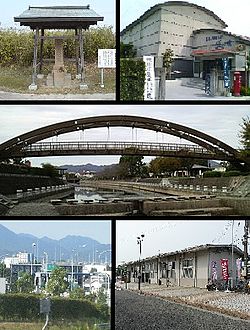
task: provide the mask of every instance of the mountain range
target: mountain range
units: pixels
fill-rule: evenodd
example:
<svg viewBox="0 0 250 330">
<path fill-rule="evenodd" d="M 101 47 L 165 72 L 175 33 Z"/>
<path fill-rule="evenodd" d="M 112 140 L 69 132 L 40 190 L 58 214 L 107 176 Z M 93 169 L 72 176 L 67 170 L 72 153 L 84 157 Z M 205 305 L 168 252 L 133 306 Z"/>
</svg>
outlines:
<svg viewBox="0 0 250 330">
<path fill-rule="evenodd" d="M 102 244 L 95 240 L 85 236 L 69 235 L 61 239 L 57 240 L 45 236 L 40 238 L 30 234 L 24 233 L 17 234 L 0 224 L 0 256 L 2 260 L 4 256 L 12 256 L 20 252 L 34 253 L 36 257 L 38 254 L 38 260 L 42 259 L 45 251 L 48 255 L 49 261 L 64 261 L 71 260 L 74 254 L 74 261 L 77 257 L 77 261 L 94 262 L 92 261 L 101 262 L 106 261 L 110 263 L 111 249 L 111 244 Z M 32 247 L 35 242 L 36 246 Z"/>
<path fill-rule="evenodd" d="M 82 173 L 87 171 L 99 173 L 107 169 L 111 168 L 116 164 L 106 165 L 96 165 L 88 163 L 89 164 L 79 165 L 63 165 L 59 167 L 59 168 L 68 170 L 67 171 L 67 172 L 78 173 Z"/>
</svg>

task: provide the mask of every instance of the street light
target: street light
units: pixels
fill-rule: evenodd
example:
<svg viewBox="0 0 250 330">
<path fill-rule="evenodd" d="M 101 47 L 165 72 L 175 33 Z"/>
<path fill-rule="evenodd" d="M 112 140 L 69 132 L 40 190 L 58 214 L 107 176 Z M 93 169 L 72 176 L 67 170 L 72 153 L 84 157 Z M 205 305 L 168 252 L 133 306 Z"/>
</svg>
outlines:
<svg viewBox="0 0 250 330">
<path fill-rule="evenodd" d="M 32 247 L 31 260 L 31 277 L 33 274 L 33 261 L 34 249 L 36 246 L 36 244 L 34 243 L 32 243 Z"/>
<path fill-rule="evenodd" d="M 140 262 L 142 249 L 142 245 L 143 239 L 145 236 L 146 235 L 142 234 L 141 235 L 137 237 L 137 243 L 139 246 L 139 266 L 138 281 L 138 289 L 140 292 L 141 276 L 142 276 L 141 273 L 141 266 Z"/>
</svg>

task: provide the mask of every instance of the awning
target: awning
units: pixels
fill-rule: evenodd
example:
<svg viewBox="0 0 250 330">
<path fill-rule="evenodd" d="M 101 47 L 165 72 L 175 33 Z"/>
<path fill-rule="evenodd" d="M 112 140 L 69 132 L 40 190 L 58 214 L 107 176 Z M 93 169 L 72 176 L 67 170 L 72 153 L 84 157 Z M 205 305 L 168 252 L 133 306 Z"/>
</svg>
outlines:
<svg viewBox="0 0 250 330">
<path fill-rule="evenodd" d="M 192 51 L 191 55 L 197 57 L 204 57 L 219 58 L 228 57 L 232 57 L 235 55 L 236 51 L 231 50 L 227 49 L 220 49 L 210 50 L 199 49 Z"/>
</svg>

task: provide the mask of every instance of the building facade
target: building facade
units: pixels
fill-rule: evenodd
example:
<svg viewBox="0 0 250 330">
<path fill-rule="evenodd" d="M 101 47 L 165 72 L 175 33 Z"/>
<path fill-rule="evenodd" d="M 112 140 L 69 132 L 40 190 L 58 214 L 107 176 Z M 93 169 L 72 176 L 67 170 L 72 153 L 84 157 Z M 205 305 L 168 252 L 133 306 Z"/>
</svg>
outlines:
<svg viewBox="0 0 250 330">
<path fill-rule="evenodd" d="M 184 1 L 170 1 L 153 6 L 135 21 L 126 27 L 121 33 L 121 41 L 126 44 L 133 44 L 137 50 L 137 56 L 152 55 L 156 57 L 162 56 L 166 49 L 171 49 L 174 54 L 173 72 L 178 72 L 180 77 L 194 77 L 205 78 L 206 74 L 215 68 L 221 73 L 223 69 L 223 58 L 228 58 L 231 72 L 236 71 L 242 71 L 242 81 L 245 79 L 246 61 L 250 48 L 250 38 L 234 35 L 223 30 L 227 27 L 227 24 L 213 12 L 203 7 Z"/>
<path fill-rule="evenodd" d="M 212 280 L 219 283 L 223 283 L 222 269 L 221 260 L 228 260 L 228 269 L 229 279 L 233 278 L 234 284 L 240 280 L 240 259 L 243 255 L 243 251 L 234 245 L 233 254 L 232 253 L 232 245 L 213 245 L 207 244 L 173 252 L 161 254 L 138 261 L 131 262 L 127 264 L 127 282 L 138 282 L 138 274 L 141 274 L 141 279 L 142 283 L 159 284 L 170 286 L 196 287 L 203 288 Z"/>
</svg>

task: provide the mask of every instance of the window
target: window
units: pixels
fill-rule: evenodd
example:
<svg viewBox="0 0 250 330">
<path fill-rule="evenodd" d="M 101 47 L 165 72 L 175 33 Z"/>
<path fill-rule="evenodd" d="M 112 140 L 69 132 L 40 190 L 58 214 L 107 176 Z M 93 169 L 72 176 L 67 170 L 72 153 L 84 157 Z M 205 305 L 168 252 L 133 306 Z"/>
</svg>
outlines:
<svg viewBox="0 0 250 330">
<path fill-rule="evenodd" d="M 185 259 L 184 261 L 183 259 L 182 265 L 183 277 L 186 278 L 193 278 L 193 259 Z"/>
</svg>

